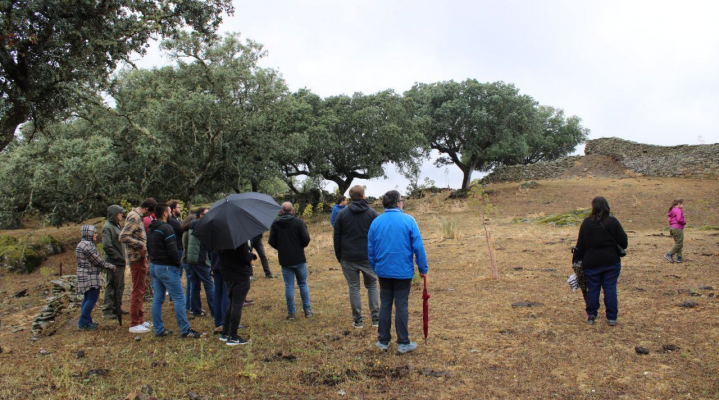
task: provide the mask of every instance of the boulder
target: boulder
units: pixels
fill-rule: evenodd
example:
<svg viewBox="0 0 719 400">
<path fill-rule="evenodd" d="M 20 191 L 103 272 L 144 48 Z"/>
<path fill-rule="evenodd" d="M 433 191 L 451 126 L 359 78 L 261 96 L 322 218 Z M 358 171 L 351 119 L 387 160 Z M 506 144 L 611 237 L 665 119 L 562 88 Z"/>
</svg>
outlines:
<svg viewBox="0 0 719 400">
<path fill-rule="evenodd" d="M 0 268 L 4 268 L 12 272 L 27 273 L 31 272 L 42 263 L 43 257 L 36 251 L 29 247 L 16 244 L 5 246 L 0 246 Z"/>
<path fill-rule="evenodd" d="M 51 235 L 46 235 L 41 237 L 39 241 L 40 248 L 41 252 L 47 256 L 60 254 L 64 251 L 64 247 L 62 243 Z"/>
</svg>

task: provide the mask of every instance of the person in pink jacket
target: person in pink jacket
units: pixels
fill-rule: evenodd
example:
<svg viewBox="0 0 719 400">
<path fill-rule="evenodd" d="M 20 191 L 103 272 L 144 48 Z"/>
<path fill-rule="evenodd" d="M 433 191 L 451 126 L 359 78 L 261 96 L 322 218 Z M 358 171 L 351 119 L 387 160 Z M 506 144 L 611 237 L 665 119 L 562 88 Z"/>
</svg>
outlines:
<svg viewBox="0 0 719 400">
<path fill-rule="evenodd" d="M 684 227 L 686 223 L 683 213 L 684 201 L 683 199 L 675 199 L 668 212 L 668 220 L 670 227 L 670 232 L 675 242 L 675 243 L 669 252 L 664 255 L 664 257 L 667 261 L 680 263 L 683 262 L 682 252 L 684 237 Z M 676 255 L 676 259 L 674 259 L 674 255 Z"/>
</svg>

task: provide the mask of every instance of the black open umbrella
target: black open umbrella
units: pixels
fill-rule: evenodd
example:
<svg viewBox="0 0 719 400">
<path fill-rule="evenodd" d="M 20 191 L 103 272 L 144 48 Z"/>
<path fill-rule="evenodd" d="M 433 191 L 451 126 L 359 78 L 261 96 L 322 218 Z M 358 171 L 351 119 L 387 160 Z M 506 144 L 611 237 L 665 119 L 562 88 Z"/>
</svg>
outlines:
<svg viewBox="0 0 719 400">
<path fill-rule="evenodd" d="M 234 249 L 244 242 L 268 230 L 275 219 L 281 207 L 269 195 L 253 192 L 249 192 L 231 195 L 214 203 L 208 212 L 195 226 L 193 233 L 200 241 L 206 247 L 212 252 L 216 251 Z"/>
</svg>

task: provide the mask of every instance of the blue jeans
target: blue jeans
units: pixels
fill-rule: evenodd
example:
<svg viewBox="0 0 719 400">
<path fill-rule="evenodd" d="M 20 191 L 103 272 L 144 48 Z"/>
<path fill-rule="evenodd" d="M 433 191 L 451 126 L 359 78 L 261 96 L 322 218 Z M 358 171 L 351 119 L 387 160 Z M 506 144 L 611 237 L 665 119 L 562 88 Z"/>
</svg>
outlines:
<svg viewBox="0 0 719 400">
<path fill-rule="evenodd" d="M 211 274 L 210 267 L 201 265 L 190 264 L 190 267 L 193 271 L 197 281 L 193 287 L 192 299 L 199 299 L 200 297 L 201 286 L 204 286 L 208 307 L 211 315 L 215 315 L 214 309 L 214 283 Z M 199 300 L 198 302 L 198 310 L 199 308 Z"/>
<path fill-rule="evenodd" d="M 191 329 L 187 318 L 185 306 L 185 300 L 180 279 L 181 273 L 179 267 L 150 263 L 150 273 L 152 280 L 153 290 L 156 295 L 153 296 L 152 313 L 155 334 L 160 334 L 165 330 L 162 318 L 162 306 L 165 299 L 165 295 L 158 295 L 168 292 L 173 301 L 175 316 L 182 335 L 186 333 Z"/>
<path fill-rule="evenodd" d="M 288 310 L 288 314 L 295 314 L 294 287 L 294 282 L 296 277 L 303 305 L 303 310 L 306 311 L 310 309 L 310 295 L 307 283 L 307 264 L 305 263 L 289 266 L 282 266 L 282 272 L 285 285 L 285 294 Z"/>
<path fill-rule="evenodd" d="M 182 264 L 182 268 L 186 273 L 185 303 L 188 311 L 194 314 L 199 314 L 201 311 L 201 302 L 199 297 L 199 293 L 197 296 L 192 295 L 195 293 L 195 287 L 197 283 L 197 278 L 193 270 L 190 266 L 190 264 Z"/>
<path fill-rule="evenodd" d="M 80 317 L 78 323 L 78 327 L 84 327 L 89 326 L 93 322 L 91 317 L 91 313 L 99 297 L 100 292 L 99 288 L 94 288 L 86 291 L 84 294 L 83 303 L 82 301 Z"/>
<path fill-rule="evenodd" d="M 391 326 L 393 302 L 395 307 L 395 327 L 398 344 L 410 344 L 408 329 L 408 300 L 411 289 L 411 279 L 389 279 L 380 277 L 379 279 L 381 304 L 379 314 L 378 341 L 384 344 L 389 344 L 391 337 Z"/>
<path fill-rule="evenodd" d="M 609 320 L 616 320 L 618 313 L 617 284 L 621 269 L 621 262 L 613 265 L 591 268 L 585 268 L 584 271 L 587 281 L 586 311 L 588 315 L 596 317 L 599 307 L 600 289 L 604 289 L 604 302 L 606 310 L 606 318 Z"/>
<path fill-rule="evenodd" d="M 224 315 L 229 305 L 229 301 L 228 292 L 226 287 L 220 269 L 213 270 L 214 292 L 214 297 L 213 306 L 215 322 L 215 327 L 219 327 L 224 325 Z"/>
</svg>

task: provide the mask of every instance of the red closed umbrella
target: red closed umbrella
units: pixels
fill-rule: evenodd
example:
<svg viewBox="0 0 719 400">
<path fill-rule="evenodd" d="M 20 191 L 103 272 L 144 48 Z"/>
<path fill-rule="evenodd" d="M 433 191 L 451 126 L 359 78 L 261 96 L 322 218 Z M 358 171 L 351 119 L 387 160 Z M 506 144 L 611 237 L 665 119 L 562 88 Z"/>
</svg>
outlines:
<svg viewBox="0 0 719 400">
<path fill-rule="evenodd" d="M 429 307 L 428 300 L 430 297 L 427 290 L 426 273 L 423 277 L 424 288 L 422 297 L 423 301 L 423 326 L 425 345 L 427 340 L 428 334 L 429 311 Z"/>
</svg>

